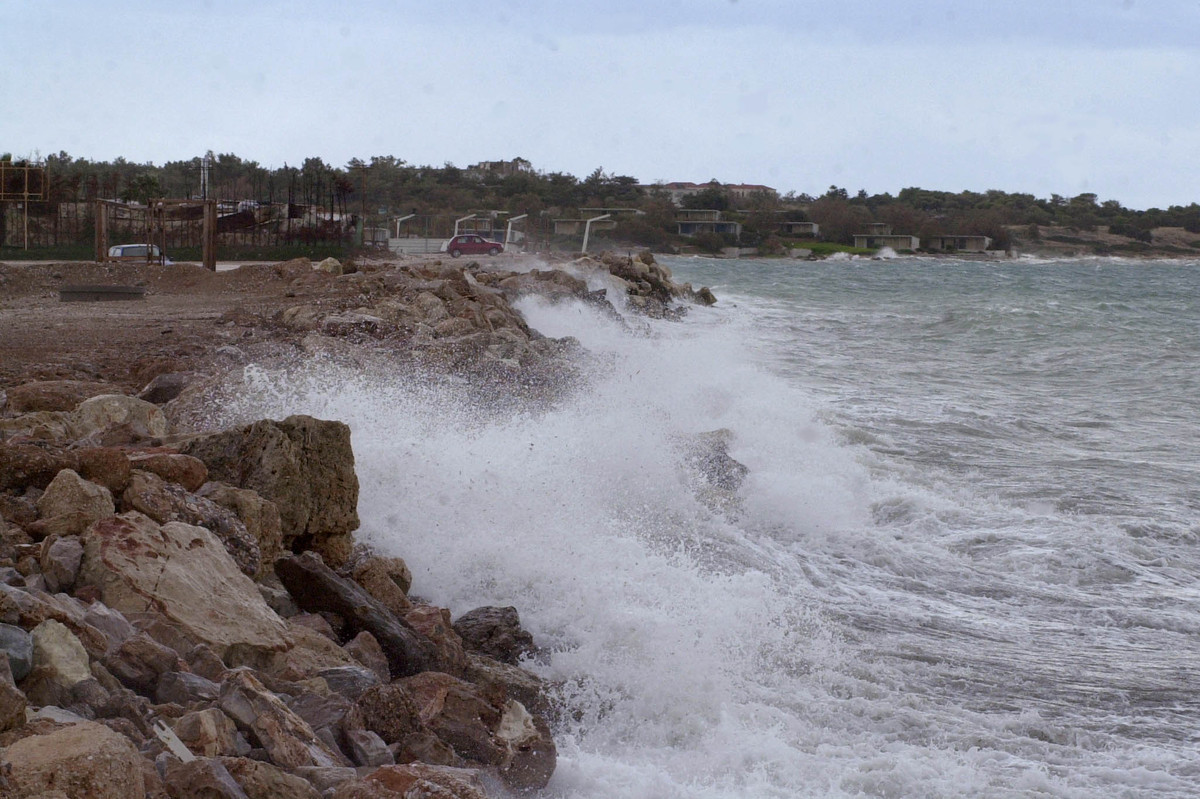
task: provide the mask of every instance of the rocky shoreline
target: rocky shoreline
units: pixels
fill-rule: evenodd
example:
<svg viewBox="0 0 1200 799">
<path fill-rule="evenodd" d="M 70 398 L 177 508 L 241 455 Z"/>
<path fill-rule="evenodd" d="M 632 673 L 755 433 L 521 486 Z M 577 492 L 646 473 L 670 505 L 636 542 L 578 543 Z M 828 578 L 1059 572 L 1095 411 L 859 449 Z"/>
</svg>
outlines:
<svg viewBox="0 0 1200 799">
<path fill-rule="evenodd" d="M 349 427 L 339 421 L 293 416 L 216 430 L 203 429 L 206 405 L 245 363 L 319 355 L 351 359 L 364 352 L 513 389 L 548 386 L 561 378 L 578 344 L 540 336 L 510 304 L 518 297 L 572 298 L 612 309 L 605 290 L 617 289 L 626 310 L 660 318 L 681 314 L 690 303 L 712 304 L 712 293 L 680 285 L 649 256 L 606 256 L 518 270 L 434 262 L 374 264 L 351 270 L 338 263 L 289 262 L 227 277 L 226 288 L 259 280 L 259 297 L 198 320 L 185 347 L 150 353 L 123 373 L 103 359 L 33 363 L 6 375 L 0 415 L 0 795 L 16 797 L 286 798 L 491 797 L 539 790 L 555 772 L 554 707 L 548 686 L 527 667 L 541 656 L 514 607 L 482 607 L 459 616 L 417 598 L 406 562 L 371 551 L 356 540 L 358 487 Z M 29 281 L 28 299 L 42 299 L 51 280 L 4 272 L 0 282 Z M 729 470 L 720 446 L 702 456 Z M 151 298 L 168 294 L 167 284 L 148 280 Z M 212 289 L 223 276 L 187 275 Z"/>
</svg>

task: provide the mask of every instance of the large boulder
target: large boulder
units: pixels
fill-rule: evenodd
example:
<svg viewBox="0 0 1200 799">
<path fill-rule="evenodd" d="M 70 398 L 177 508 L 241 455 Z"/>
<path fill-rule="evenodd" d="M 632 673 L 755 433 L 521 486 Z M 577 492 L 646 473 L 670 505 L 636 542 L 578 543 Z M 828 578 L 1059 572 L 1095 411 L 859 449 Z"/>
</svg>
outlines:
<svg viewBox="0 0 1200 799">
<path fill-rule="evenodd" d="M 116 428 L 125 428 L 133 440 L 165 437 L 168 431 L 167 419 L 159 407 L 146 401 L 123 395 L 111 394 L 96 396 L 82 402 L 71 415 L 72 434 L 79 439 L 98 437 Z"/>
<path fill-rule="evenodd" d="M 222 544 L 209 530 L 179 522 L 160 525 L 136 510 L 94 523 L 83 535 L 84 557 L 78 583 L 95 586 L 105 604 L 127 615 L 149 613 L 164 618 L 194 643 L 205 643 L 229 663 L 266 658 L 289 647 L 283 621 L 267 605 L 251 580 L 243 573 Z"/>
<path fill-rule="evenodd" d="M 25 723 L 26 717 L 27 699 L 23 692 L 17 688 L 7 658 L 0 656 L 0 733 L 20 726 Z"/>
<path fill-rule="evenodd" d="M 188 492 L 183 486 L 166 480 L 154 473 L 134 470 L 121 499 L 122 510 L 132 510 L 141 512 L 160 524 L 177 521 L 205 528 L 219 539 L 242 571 L 249 576 L 257 576 L 264 567 L 257 541 L 234 512 L 208 499 Z"/>
<path fill-rule="evenodd" d="M 72 469 L 63 469 L 53 479 L 37 502 L 40 519 L 39 532 L 61 535 L 77 535 L 94 522 L 115 513 L 115 505 L 111 493 L 108 489 L 84 479 Z"/>
<path fill-rule="evenodd" d="M 339 566 L 349 556 L 349 536 L 359 525 L 357 506 L 359 485 L 355 471 L 349 428 L 344 423 L 297 415 L 281 421 L 263 420 L 240 428 L 194 438 L 184 445 L 183 451 L 202 460 L 208 468 L 210 479 L 253 490 L 276 504 L 280 515 L 284 548 L 294 551 L 309 549 L 320 552 L 327 561 Z"/>
<path fill-rule="evenodd" d="M 33 651 L 32 670 L 22 685 L 28 697 L 38 705 L 57 705 L 64 704 L 74 686 L 91 678 L 88 654 L 79 639 L 64 625 L 52 619 L 47 619 L 32 630 Z"/>
<path fill-rule="evenodd" d="M 278 506 L 270 500 L 264 498 L 254 490 L 237 488 L 220 482 L 209 481 L 200 488 L 198 495 L 234 512 L 241 521 L 252 538 L 256 541 L 260 554 L 260 572 L 269 572 L 274 562 L 282 553 L 282 527 Z"/>
<path fill-rule="evenodd" d="M 220 761 L 241 787 L 248 799 L 320 799 L 321 795 L 307 780 L 285 772 L 272 764 L 246 758 L 221 757 Z"/>
<path fill-rule="evenodd" d="M 127 738 L 101 724 L 85 721 L 21 739 L 0 751 L 0 773 L 7 777 L 12 797 L 65 797 L 69 799 L 127 799 L 144 796 L 145 788 L 141 758 L 136 748 Z"/>
</svg>

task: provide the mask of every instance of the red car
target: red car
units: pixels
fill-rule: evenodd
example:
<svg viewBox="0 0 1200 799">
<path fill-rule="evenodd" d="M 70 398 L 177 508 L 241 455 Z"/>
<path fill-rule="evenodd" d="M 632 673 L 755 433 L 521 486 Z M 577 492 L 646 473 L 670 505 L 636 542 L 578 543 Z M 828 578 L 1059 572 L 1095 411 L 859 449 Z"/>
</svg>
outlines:
<svg viewBox="0 0 1200 799">
<path fill-rule="evenodd" d="M 494 256 L 504 251 L 504 244 L 486 239 L 477 234 L 461 234 L 452 238 L 442 247 L 442 251 L 449 253 L 452 257 L 456 258 L 463 254 L 473 255 L 478 254 L 485 254 Z"/>
</svg>

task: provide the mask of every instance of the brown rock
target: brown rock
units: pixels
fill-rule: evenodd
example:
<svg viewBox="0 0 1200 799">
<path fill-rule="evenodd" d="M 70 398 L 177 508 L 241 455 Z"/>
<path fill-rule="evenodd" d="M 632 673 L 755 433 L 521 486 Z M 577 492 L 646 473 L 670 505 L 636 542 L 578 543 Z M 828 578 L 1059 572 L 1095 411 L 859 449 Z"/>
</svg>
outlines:
<svg viewBox="0 0 1200 799">
<path fill-rule="evenodd" d="M 29 487 L 44 489 L 61 470 L 77 468 L 79 464 L 78 457 L 74 452 L 61 450 L 44 443 L 15 443 L 0 441 L 0 490 L 18 489 L 23 490 Z"/>
<path fill-rule="evenodd" d="M 348 765 L 342 755 L 331 750 L 302 718 L 293 712 L 248 671 L 239 670 L 230 673 L 223 684 L 219 704 L 220 708 L 242 728 L 254 736 L 255 741 L 266 750 L 272 762 L 283 768 L 292 769 L 303 766 L 331 767 Z"/>
<path fill-rule="evenodd" d="M 401 676 L 435 668 L 439 665 L 438 653 L 432 642 L 396 617 L 355 583 L 341 578 L 311 553 L 279 559 L 275 565 L 276 574 L 300 607 L 311 612 L 329 611 L 340 615 L 354 632 L 365 630 L 372 633 L 387 655 L 392 676 Z"/>
<path fill-rule="evenodd" d="M 122 684 L 142 694 L 150 694 L 158 683 L 162 675 L 179 669 L 180 661 L 178 655 L 174 650 L 159 643 L 145 633 L 139 632 L 124 640 L 105 656 L 103 663 L 110 673 Z"/>
<path fill-rule="evenodd" d="M 10 789 L 16 797 L 51 796 L 55 790 L 65 797 L 87 797 L 91 799 L 127 799 L 144 796 L 145 785 L 139 753 L 127 739 L 102 724 L 82 722 L 23 738 L 0 751 L 0 769 L 7 773 Z"/>
<path fill-rule="evenodd" d="M 208 708 L 203 710 L 191 712 L 175 720 L 171 725 L 174 732 L 193 754 L 204 757 L 233 756 L 238 755 L 238 734 L 236 724 L 218 708 Z"/>
<path fill-rule="evenodd" d="M 275 503 L 262 497 L 254 490 L 237 488 L 223 483 L 211 481 L 203 485 L 197 494 L 234 512 L 258 544 L 261 565 L 258 577 L 270 570 L 282 551 L 282 529 L 279 511 Z"/>
<path fill-rule="evenodd" d="M 545 685 L 539 677 L 525 669 L 472 652 L 467 652 L 468 663 L 464 678 L 492 695 L 498 694 L 519 701 L 532 713 L 545 717 L 550 715 L 552 709 L 545 691 Z"/>
<path fill-rule="evenodd" d="M 132 468 L 126 451 L 113 447 L 91 447 L 76 450 L 78 461 L 78 472 L 83 478 L 102 486 L 115 494 L 123 491 L 129 479 Z"/>
<path fill-rule="evenodd" d="M 359 522 L 357 513 L 358 485 L 348 427 L 340 422 L 318 420 L 307 416 L 292 416 L 280 422 L 265 420 L 237 429 L 196 438 L 185 444 L 184 451 L 204 461 L 212 479 L 254 490 L 277 505 L 281 518 L 284 548 L 295 551 L 311 547 L 327 536 L 345 536 L 357 529 Z"/>
<path fill-rule="evenodd" d="M 221 762 L 242 788 L 248 799 L 320 799 L 321 795 L 309 782 L 302 778 L 285 772 L 271 764 L 245 758 L 222 757 Z"/>
<path fill-rule="evenodd" d="M 25 723 L 25 712 L 27 705 L 26 696 L 16 687 L 10 667 L 9 659 L 0 652 L 0 734 Z"/>
<path fill-rule="evenodd" d="M 209 758 L 199 758 L 189 762 L 172 761 L 167 767 L 163 780 L 164 785 L 173 799 L 247 799 L 247 795 L 220 760 Z"/>
<path fill-rule="evenodd" d="M 446 674 L 427 672 L 399 681 L 411 691 L 418 708 L 421 721 L 461 757 L 480 764 L 496 766 L 502 779 L 510 786 L 522 790 L 543 788 L 548 782 L 556 765 L 556 750 L 548 727 L 542 719 L 532 716 L 519 702 L 481 694 L 478 688 Z"/>
<path fill-rule="evenodd" d="M 411 605 L 406 595 L 412 583 L 411 572 L 404 561 L 397 557 L 385 557 L 372 555 L 363 558 L 356 563 L 352 572 L 353 579 L 373 597 L 382 603 L 395 615 L 402 618 Z"/>
<path fill-rule="evenodd" d="M 138 469 L 155 474 L 168 482 L 178 484 L 191 493 L 198 491 L 207 480 L 207 468 L 201 460 L 188 455 L 168 452 L 137 453 L 130 458 L 133 468 Z"/>
<path fill-rule="evenodd" d="M 70 380 L 54 380 L 33 382 L 7 389 L 7 411 L 14 415 L 40 411 L 72 411 L 84 400 L 98 395 L 119 393 L 119 389 L 111 383 Z"/>
<path fill-rule="evenodd" d="M 449 610 L 429 605 L 415 605 L 406 612 L 403 617 L 413 628 L 434 643 L 443 671 L 461 677 L 465 670 L 467 662 L 462 640 L 452 626 Z"/>
<path fill-rule="evenodd" d="M 207 644 L 228 663 L 266 657 L 289 646 L 283 621 L 268 607 L 250 579 L 241 572 L 220 541 L 204 528 L 173 522 L 160 526 L 141 513 L 131 512 L 96 522 L 83 535 L 85 555 L 78 582 L 97 587 L 105 604 L 126 614 L 151 612 L 172 623 L 195 642 Z"/>
<path fill-rule="evenodd" d="M 419 763 L 380 767 L 366 777 L 342 784 L 333 794 L 333 799 L 489 799 L 478 773 L 473 770 Z"/>
<path fill-rule="evenodd" d="M 377 640 L 368 631 L 362 631 L 342 648 L 357 661 L 378 675 L 381 681 L 386 682 L 390 680 L 390 673 L 387 658 Z"/>
<path fill-rule="evenodd" d="M 536 651 L 532 636 L 521 627 L 518 612 L 515 607 L 504 607 L 484 606 L 465 613 L 454 621 L 453 627 L 465 647 L 499 661 L 516 666 L 522 658 L 532 656 Z"/>
<path fill-rule="evenodd" d="M 420 716 L 419 708 L 415 702 L 412 693 L 403 685 L 396 683 L 378 685 L 368 689 L 356 700 L 362 715 L 364 727 L 380 735 L 387 744 L 396 743 L 409 734 L 420 731 L 423 727 Z"/>
</svg>

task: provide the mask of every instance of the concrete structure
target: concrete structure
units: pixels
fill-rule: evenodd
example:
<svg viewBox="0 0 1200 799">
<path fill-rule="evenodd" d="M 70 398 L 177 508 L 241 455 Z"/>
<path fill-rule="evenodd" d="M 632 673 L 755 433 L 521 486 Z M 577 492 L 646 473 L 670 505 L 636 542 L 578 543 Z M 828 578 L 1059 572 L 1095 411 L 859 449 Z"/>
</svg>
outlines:
<svg viewBox="0 0 1200 799">
<path fill-rule="evenodd" d="M 667 194 L 674 204 L 678 206 L 689 197 L 712 187 L 713 183 L 675 182 L 658 184 L 644 185 L 639 187 L 648 192 L 654 192 L 658 191 Z M 760 184 L 717 184 L 733 201 L 737 202 L 746 200 L 758 193 L 765 193 L 771 196 L 777 196 L 776 189 Z"/>
<path fill-rule="evenodd" d="M 780 224 L 780 230 L 784 235 L 800 237 L 807 237 L 816 238 L 819 234 L 819 224 L 812 222 L 790 221 L 785 221 Z"/>
<path fill-rule="evenodd" d="M 967 252 L 982 252 L 987 250 L 992 241 L 990 237 L 979 235 L 944 235 L 927 237 L 925 241 L 925 248 L 929 250 Z"/>
<path fill-rule="evenodd" d="M 584 218 L 573 218 L 569 219 L 553 219 L 553 234 L 558 235 L 579 235 L 583 233 L 588 219 Z M 618 221 L 610 218 L 597 221 L 592 224 L 591 229 L 597 231 L 614 229 Z"/>
<path fill-rule="evenodd" d="M 467 167 L 465 173 L 466 177 L 476 180 L 482 180 L 489 176 L 504 177 L 522 173 L 530 173 L 534 171 L 531 162 L 525 159 L 517 157 L 509 161 L 484 161 Z"/>
<path fill-rule="evenodd" d="M 677 235 L 690 237 L 702 232 L 712 232 L 732 236 L 736 239 L 740 239 L 742 225 L 738 222 L 722 219 L 719 211 L 700 209 L 681 209 L 677 214 Z"/>
<path fill-rule="evenodd" d="M 871 234 L 854 234 L 854 246 L 858 248 L 877 248 L 888 247 L 894 250 L 917 250 L 920 245 L 920 239 L 916 236 L 901 234 L 888 234 L 875 235 Z"/>
<path fill-rule="evenodd" d="M 715 222 L 721 220 L 721 212 L 716 210 L 704 209 L 678 209 L 675 215 L 677 221 L 696 222 Z"/>
</svg>

